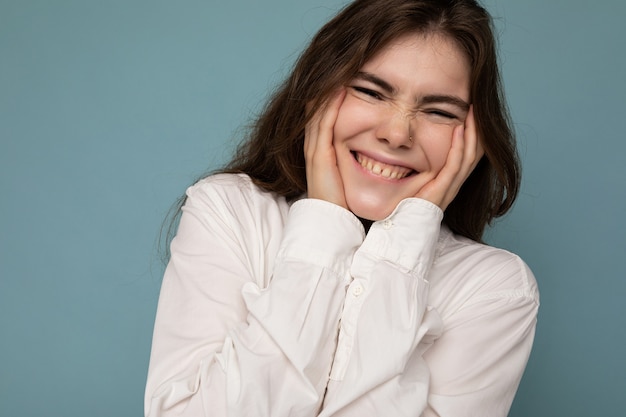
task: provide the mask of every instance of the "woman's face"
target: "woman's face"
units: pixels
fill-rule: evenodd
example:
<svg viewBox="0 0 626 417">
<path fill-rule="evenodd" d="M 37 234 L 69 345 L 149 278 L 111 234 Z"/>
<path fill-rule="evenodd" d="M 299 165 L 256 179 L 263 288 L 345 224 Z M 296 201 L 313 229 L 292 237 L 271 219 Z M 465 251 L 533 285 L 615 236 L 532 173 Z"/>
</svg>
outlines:
<svg viewBox="0 0 626 417">
<path fill-rule="evenodd" d="M 466 57 L 453 42 L 442 36 L 411 34 L 394 41 L 363 66 L 357 76 L 349 83 L 346 96 L 340 108 L 334 128 L 334 144 L 339 172 L 342 179 L 348 208 L 359 217 L 371 220 L 379 220 L 388 217 L 401 200 L 414 196 L 427 183 L 435 177 L 445 164 L 455 127 L 464 123 L 469 110 L 470 88 L 470 68 Z"/>
</svg>

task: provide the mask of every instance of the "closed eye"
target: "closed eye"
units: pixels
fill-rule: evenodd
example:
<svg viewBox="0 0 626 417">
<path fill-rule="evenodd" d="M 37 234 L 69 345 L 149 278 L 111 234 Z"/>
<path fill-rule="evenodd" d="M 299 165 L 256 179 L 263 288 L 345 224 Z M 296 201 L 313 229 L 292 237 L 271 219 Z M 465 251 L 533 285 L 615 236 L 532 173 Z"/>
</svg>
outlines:
<svg viewBox="0 0 626 417">
<path fill-rule="evenodd" d="M 366 95 L 378 100 L 382 100 L 384 98 L 381 94 L 374 90 L 368 88 L 357 86 L 352 86 L 353 89 L 358 92 Z"/>
<path fill-rule="evenodd" d="M 457 116 L 451 113 L 447 112 L 437 109 L 433 109 L 429 110 L 426 110 L 425 113 L 436 116 L 442 117 L 448 119 L 455 119 L 458 117 Z"/>
</svg>

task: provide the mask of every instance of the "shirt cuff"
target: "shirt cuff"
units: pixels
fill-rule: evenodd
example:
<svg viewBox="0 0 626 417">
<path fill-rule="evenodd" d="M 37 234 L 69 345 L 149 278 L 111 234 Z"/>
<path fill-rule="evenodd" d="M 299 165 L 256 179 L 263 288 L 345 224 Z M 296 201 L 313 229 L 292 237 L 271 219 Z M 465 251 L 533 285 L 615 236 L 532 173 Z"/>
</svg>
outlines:
<svg viewBox="0 0 626 417">
<path fill-rule="evenodd" d="M 349 270 L 355 250 L 362 244 L 365 234 L 363 226 L 353 213 L 335 204 L 322 200 L 308 198 L 297 201 L 291 205 L 286 223 L 278 257 L 298 260 L 330 268 L 343 277 Z"/>
<path fill-rule="evenodd" d="M 415 198 L 410 198 L 401 201 L 396 208 L 387 218 L 373 223 L 356 256 L 361 254 L 394 263 L 406 272 L 412 273 L 424 278 L 431 266 L 437 246 L 443 215 L 443 211 L 436 205 L 426 200 Z"/>
</svg>

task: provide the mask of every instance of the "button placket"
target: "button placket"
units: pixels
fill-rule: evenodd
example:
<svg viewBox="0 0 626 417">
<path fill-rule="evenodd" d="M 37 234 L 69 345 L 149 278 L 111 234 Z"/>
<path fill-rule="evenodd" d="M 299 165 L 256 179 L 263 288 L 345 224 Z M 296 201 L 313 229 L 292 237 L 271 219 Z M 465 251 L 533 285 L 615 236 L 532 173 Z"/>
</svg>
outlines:
<svg viewBox="0 0 626 417">
<path fill-rule="evenodd" d="M 337 348 L 331 370 L 330 378 L 337 381 L 342 380 L 345 374 L 353 348 L 355 334 L 360 313 L 364 300 L 365 287 L 362 281 L 354 279 L 348 288 L 347 295 L 340 321 L 340 325 Z"/>
</svg>

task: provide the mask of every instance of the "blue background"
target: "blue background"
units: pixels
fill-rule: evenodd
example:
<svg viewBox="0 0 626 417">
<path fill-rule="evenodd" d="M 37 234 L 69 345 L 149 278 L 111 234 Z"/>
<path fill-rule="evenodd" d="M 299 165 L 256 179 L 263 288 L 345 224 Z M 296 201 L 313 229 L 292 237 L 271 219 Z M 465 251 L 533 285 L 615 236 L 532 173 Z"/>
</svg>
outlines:
<svg viewBox="0 0 626 417">
<path fill-rule="evenodd" d="M 153 321 L 163 266 L 156 251 L 159 231 L 170 205 L 200 174 L 225 162 L 243 126 L 276 83 L 280 81 L 307 40 L 344 2 L 337 0 L 274 0 L 237 2 L 141 0 L 0 0 L 0 416 L 140 416 Z M 626 3 L 620 0 L 594 2 L 565 0 L 490 0 L 485 3 L 498 20 L 505 84 L 518 134 L 525 175 L 521 195 L 511 215 L 489 232 L 488 241 L 519 253 L 533 269 L 541 286 L 542 304 L 534 349 L 511 416 L 622 416 L 626 407 L 626 134 L 626 47 Z"/>
</svg>

